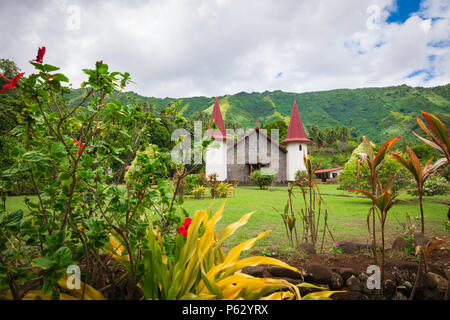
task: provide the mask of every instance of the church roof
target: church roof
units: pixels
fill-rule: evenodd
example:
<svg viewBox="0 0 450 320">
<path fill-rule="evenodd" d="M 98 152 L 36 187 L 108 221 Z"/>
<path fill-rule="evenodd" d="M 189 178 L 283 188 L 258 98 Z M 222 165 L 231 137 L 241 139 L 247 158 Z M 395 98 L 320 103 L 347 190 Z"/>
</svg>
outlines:
<svg viewBox="0 0 450 320">
<path fill-rule="evenodd" d="M 235 146 L 236 146 L 243 141 L 254 132 L 256 131 L 257 132 L 263 136 L 264 136 L 272 143 L 273 143 L 280 148 L 279 149 L 286 153 L 287 151 L 287 150 L 271 137 L 268 135 L 263 132 L 265 131 L 261 131 L 259 127 L 256 126 L 255 128 L 250 131 L 242 137 L 231 146 L 230 145 L 229 149 Z"/>
<path fill-rule="evenodd" d="M 297 101 L 294 101 L 294 105 L 292 111 L 290 122 L 286 138 L 282 143 L 285 144 L 287 143 L 296 141 L 297 142 L 312 143 L 312 141 L 306 137 L 306 134 L 304 128 L 298 109 L 296 102 Z"/>
<path fill-rule="evenodd" d="M 323 169 L 317 170 L 313 173 L 326 173 L 330 172 L 339 171 L 345 169 L 342 167 L 338 167 L 336 168 Z"/>
<path fill-rule="evenodd" d="M 214 120 L 215 125 L 220 129 L 208 129 L 206 135 L 212 135 L 213 140 L 214 139 L 227 139 L 225 126 L 224 123 L 220 109 L 218 98 L 216 96 L 215 102 L 211 116 L 210 121 Z"/>
</svg>

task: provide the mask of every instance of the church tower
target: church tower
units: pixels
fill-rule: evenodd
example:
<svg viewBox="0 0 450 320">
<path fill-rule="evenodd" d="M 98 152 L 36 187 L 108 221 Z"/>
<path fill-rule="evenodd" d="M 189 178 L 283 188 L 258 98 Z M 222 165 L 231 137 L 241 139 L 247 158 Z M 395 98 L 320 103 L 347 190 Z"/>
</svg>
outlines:
<svg viewBox="0 0 450 320">
<path fill-rule="evenodd" d="M 292 111 L 290 122 L 286 138 L 282 143 L 286 145 L 287 153 L 287 166 L 286 177 L 288 181 L 295 181 L 295 176 L 297 171 L 307 171 L 304 162 L 304 156 L 307 157 L 307 144 L 311 144 L 313 142 L 306 137 L 304 127 L 301 119 L 299 113 L 296 101 L 294 101 L 294 105 Z"/>
<path fill-rule="evenodd" d="M 223 181 L 227 179 L 227 140 L 226 131 L 224 123 L 220 109 L 218 98 L 216 96 L 215 102 L 210 120 L 213 121 L 218 129 L 208 129 L 206 133 L 207 136 L 211 136 L 214 141 L 210 144 L 206 150 L 205 157 L 205 175 L 207 176 L 214 173 L 218 174 L 217 181 Z"/>
</svg>

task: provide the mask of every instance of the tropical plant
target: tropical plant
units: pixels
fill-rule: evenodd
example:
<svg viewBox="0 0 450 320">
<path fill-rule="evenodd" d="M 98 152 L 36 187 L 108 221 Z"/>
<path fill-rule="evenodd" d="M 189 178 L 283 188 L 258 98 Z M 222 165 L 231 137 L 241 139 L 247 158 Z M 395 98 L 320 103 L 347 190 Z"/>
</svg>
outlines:
<svg viewBox="0 0 450 320">
<path fill-rule="evenodd" d="M 354 190 L 349 190 L 352 192 L 356 191 L 361 193 L 371 200 L 373 204 L 372 211 L 377 213 L 377 216 L 379 220 L 381 229 L 381 279 L 384 286 L 385 259 L 385 224 L 389 210 L 398 202 L 404 200 L 396 199 L 396 195 L 392 195 L 389 183 L 384 186 L 378 183 L 376 191 L 377 193 L 375 194 L 362 189 Z M 391 181 L 395 178 L 395 174 L 394 174 Z"/>
<path fill-rule="evenodd" d="M 195 199 L 200 199 L 204 196 L 206 188 L 203 186 L 196 186 L 198 187 L 194 187 L 191 192 Z"/>
<path fill-rule="evenodd" d="M 343 250 L 340 244 L 338 243 L 340 242 L 334 242 L 330 250 L 333 254 L 338 255 L 343 253 Z"/>
<path fill-rule="evenodd" d="M 421 216 L 421 229 L 424 233 L 424 222 L 423 201 L 423 197 L 424 187 L 425 183 L 432 173 L 433 174 L 437 169 L 437 165 L 432 165 L 432 158 L 427 162 L 423 168 L 418 158 L 414 152 L 411 148 L 407 147 L 408 155 L 408 159 L 403 158 L 402 156 L 396 153 L 392 153 L 395 159 L 407 169 L 411 173 L 416 184 L 416 188 L 419 199 L 420 210 Z"/>
<path fill-rule="evenodd" d="M 328 227 L 328 211 L 324 200 L 320 192 L 319 186 L 313 182 L 314 172 L 320 168 L 321 162 L 317 162 L 314 164 L 309 155 L 307 156 L 304 155 L 304 162 L 306 170 L 306 176 L 296 184 L 299 186 L 302 193 L 304 208 L 300 208 L 300 213 L 303 224 L 303 237 L 304 241 L 308 242 L 308 237 L 315 248 L 318 239 L 321 217 L 323 220 L 323 233 L 321 251 L 323 251 L 323 243 L 327 229 L 332 239 L 333 237 Z M 290 205 L 292 210 L 292 202 Z"/>
<path fill-rule="evenodd" d="M 365 172 L 370 186 L 371 193 L 364 189 L 364 194 L 376 196 L 381 190 L 381 185 L 379 176 L 379 172 L 385 163 L 385 158 L 389 151 L 401 137 L 395 137 L 388 140 L 381 146 L 375 155 L 371 142 L 364 136 L 363 141 L 364 152 L 360 154 L 362 159 L 358 159 L 356 163 L 357 164 L 356 171 L 358 185 L 360 180 L 360 171 L 362 167 Z M 376 251 L 376 233 L 375 222 L 376 200 L 370 196 L 368 197 L 372 199 L 372 206 L 369 210 L 367 217 L 367 225 L 370 234 L 370 224 L 371 212 L 372 214 L 372 238 L 373 254 L 375 263 L 377 262 Z M 390 185 L 395 177 L 396 173 L 395 173 L 386 181 L 386 187 Z M 389 189 L 389 199 L 391 196 L 391 192 Z M 379 221 L 384 221 L 381 217 Z M 376 189 L 380 186 L 380 190 Z"/>
<path fill-rule="evenodd" d="M 417 118 L 417 122 L 422 130 L 424 131 L 431 140 L 426 139 L 420 136 L 413 131 L 416 136 L 424 142 L 437 150 L 443 154 L 444 158 L 439 159 L 435 164 L 436 168 L 450 163 L 450 128 L 447 128 L 441 120 L 432 114 L 421 111 L 422 115 L 428 123 L 428 128 L 418 116 Z"/>
<path fill-rule="evenodd" d="M 207 178 L 208 178 L 208 184 L 210 188 L 210 192 L 211 198 L 212 198 L 214 199 L 218 197 L 218 190 L 217 190 L 219 182 L 217 179 L 218 178 L 218 174 L 216 173 L 211 173 L 213 174 L 209 174 Z"/>
<path fill-rule="evenodd" d="M 430 241 L 426 240 L 423 233 L 417 231 L 413 234 L 417 243 L 415 253 L 416 255 L 420 254 L 420 259 L 417 273 L 415 282 L 409 299 L 412 300 L 414 296 L 417 285 L 420 277 L 423 277 L 422 268 L 422 264 L 423 266 L 425 275 L 428 271 L 427 258 L 429 254 L 441 245 L 445 243 L 443 239 L 436 237 Z"/>
<path fill-rule="evenodd" d="M 195 299 L 223 299 L 227 300 L 242 299 L 326 299 L 336 292 L 328 291 L 320 291 L 301 297 L 298 287 L 282 279 L 258 278 L 242 273 L 242 268 L 264 264 L 275 265 L 298 272 L 300 271 L 279 260 L 270 257 L 254 256 L 240 259 L 241 252 L 251 249 L 256 241 L 267 235 L 270 231 L 262 232 L 256 237 L 242 243 L 233 248 L 226 254 L 221 247 L 225 240 L 231 236 L 238 228 L 246 224 L 253 213 L 246 214 L 238 221 L 226 227 L 215 234 L 214 227 L 222 216 L 225 204 L 213 215 L 203 210 L 196 212 L 191 221 L 185 222 L 180 233 L 177 237 L 175 254 L 172 259 L 167 256 L 165 252 L 160 231 L 149 222 L 147 233 L 147 245 L 140 255 L 144 266 L 143 273 L 140 278 L 139 285 L 146 299 L 190 300 Z M 122 255 L 115 258 L 129 268 L 128 259 Z M 305 283 L 298 286 L 309 287 L 317 287 Z M 116 244 L 115 248 L 121 247 Z"/>
<path fill-rule="evenodd" d="M 313 182 L 313 174 L 320 166 L 320 162 L 313 165 L 310 156 L 304 157 L 306 171 L 298 171 L 296 175 L 298 178 L 295 182 L 288 185 L 288 198 L 282 214 L 276 208 L 271 207 L 280 214 L 284 224 L 287 237 L 291 246 L 294 246 L 294 237 L 297 248 L 301 241 L 306 243 L 310 241 L 315 248 L 319 235 L 320 223 L 323 219 L 323 231 L 321 249 L 322 252 L 326 230 L 328 231 L 332 239 L 334 239 L 328 227 L 328 211 L 318 185 Z M 295 201 L 294 186 L 300 188 L 303 200 L 303 207 L 295 208 Z M 302 224 L 302 235 L 300 241 L 299 239 L 296 225 L 297 219 L 298 215 Z"/>
<path fill-rule="evenodd" d="M 234 188 L 231 184 L 223 182 L 220 182 L 217 188 L 218 194 L 220 198 L 226 198 L 232 195 L 233 193 Z"/>
</svg>

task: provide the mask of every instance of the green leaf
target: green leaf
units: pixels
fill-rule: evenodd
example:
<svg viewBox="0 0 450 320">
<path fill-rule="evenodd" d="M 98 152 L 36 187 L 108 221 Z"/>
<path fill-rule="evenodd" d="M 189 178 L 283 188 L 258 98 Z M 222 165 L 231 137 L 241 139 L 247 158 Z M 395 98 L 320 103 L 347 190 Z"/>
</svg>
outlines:
<svg viewBox="0 0 450 320">
<path fill-rule="evenodd" d="M 39 267 L 45 270 L 46 269 L 50 268 L 53 266 L 54 262 L 47 258 L 41 257 L 33 259 L 33 260 L 31 264 L 35 267 Z"/>
<path fill-rule="evenodd" d="M 44 63 L 43 68 L 45 72 L 50 72 L 55 71 L 61 69 L 57 67 L 52 65 L 46 64 L 45 65 Z"/>
<path fill-rule="evenodd" d="M 35 68 L 36 69 L 41 71 L 45 71 L 44 69 L 44 65 L 40 64 L 42 63 L 30 62 Z"/>
<path fill-rule="evenodd" d="M 53 75 L 54 79 L 55 80 L 65 82 L 69 82 L 69 80 L 65 75 L 61 73 L 58 73 Z"/>
<path fill-rule="evenodd" d="M 72 254 L 71 250 L 67 247 L 63 246 L 64 247 L 59 248 L 53 255 L 52 257 L 57 265 L 61 268 L 65 268 L 67 266 L 72 263 Z"/>
<path fill-rule="evenodd" d="M 19 225 L 23 217 L 23 211 L 21 210 L 17 210 L 7 215 L 7 218 L 5 222 L 5 226 L 7 227 L 11 227 Z"/>
<path fill-rule="evenodd" d="M 101 74 L 107 74 L 108 72 L 108 66 L 107 64 L 103 64 L 98 68 L 98 72 Z"/>
</svg>

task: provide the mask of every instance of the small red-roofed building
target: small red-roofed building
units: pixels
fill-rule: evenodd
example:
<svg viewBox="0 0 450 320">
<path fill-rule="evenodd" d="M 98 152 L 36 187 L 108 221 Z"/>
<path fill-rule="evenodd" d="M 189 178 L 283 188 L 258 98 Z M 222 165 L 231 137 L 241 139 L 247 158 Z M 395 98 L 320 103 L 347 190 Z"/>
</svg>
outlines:
<svg viewBox="0 0 450 320">
<path fill-rule="evenodd" d="M 323 169 L 317 170 L 314 172 L 317 178 L 322 180 L 322 182 L 326 182 L 327 179 L 332 179 L 337 178 L 344 168 L 342 167 L 336 167 L 338 168 L 333 168 Z"/>
</svg>

